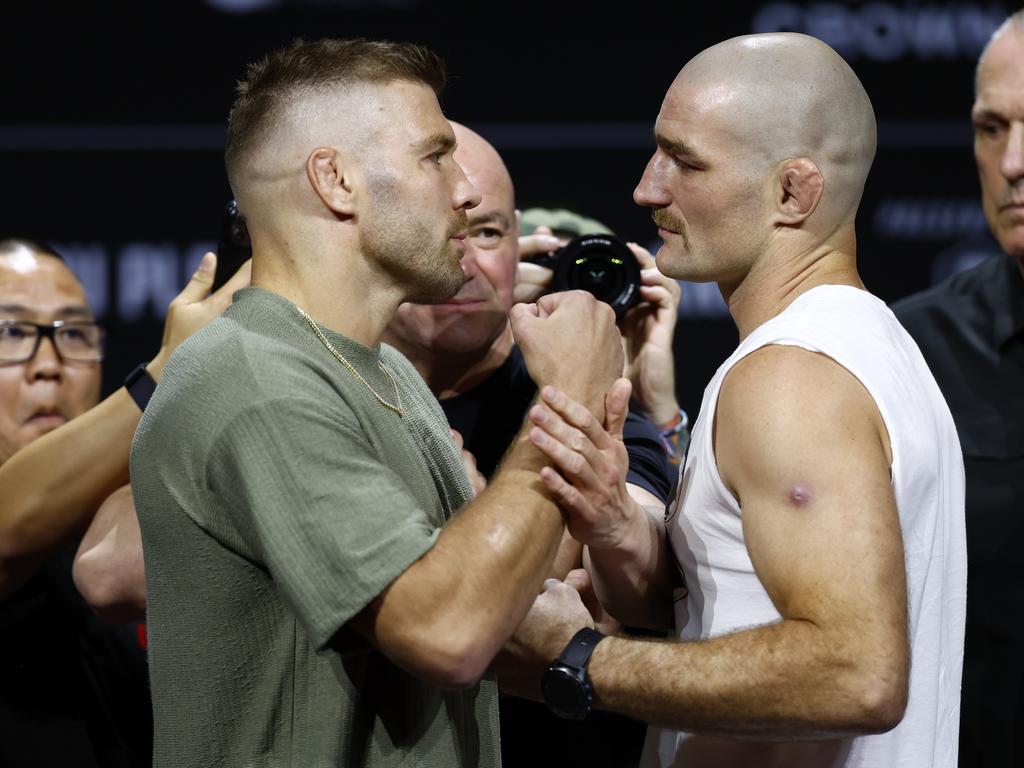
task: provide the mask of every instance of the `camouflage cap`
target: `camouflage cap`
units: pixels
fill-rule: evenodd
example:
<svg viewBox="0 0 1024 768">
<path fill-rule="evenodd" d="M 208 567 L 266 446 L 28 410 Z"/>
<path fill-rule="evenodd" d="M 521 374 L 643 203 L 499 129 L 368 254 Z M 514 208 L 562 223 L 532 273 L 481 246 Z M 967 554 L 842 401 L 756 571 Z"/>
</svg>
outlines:
<svg viewBox="0 0 1024 768">
<path fill-rule="evenodd" d="M 549 227 L 556 236 L 574 237 L 586 234 L 614 234 L 611 229 L 598 221 L 564 209 L 530 208 L 521 212 L 520 234 L 525 236 L 533 233 L 538 227 L 545 226 Z"/>
</svg>

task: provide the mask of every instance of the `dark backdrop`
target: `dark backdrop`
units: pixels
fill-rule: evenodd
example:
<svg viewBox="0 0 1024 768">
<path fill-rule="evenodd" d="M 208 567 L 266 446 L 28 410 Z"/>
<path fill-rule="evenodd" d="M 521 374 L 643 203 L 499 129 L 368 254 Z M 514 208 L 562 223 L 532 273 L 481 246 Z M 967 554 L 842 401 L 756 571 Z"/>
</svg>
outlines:
<svg viewBox="0 0 1024 768">
<path fill-rule="evenodd" d="M 628 238 L 650 244 L 655 233 L 647 211 L 634 206 L 630 196 L 653 147 L 650 131 L 662 96 L 681 64 L 706 46 L 733 35 L 782 29 L 812 33 L 836 47 L 858 72 L 873 100 L 879 122 L 880 148 L 860 212 L 858 233 L 862 274 L 869 288 L 888 302 L 920 289 L 972 258 L 970 248 L 955 259 L 937 257 L 953 243 L 984 232 L 968 124 L 974 64 L 987 36 L 1012 8 L 1000 2 L 903 2 L 619 3 L 579 5 L 516 3 L 466 4 L 403 0 L 184 0 L 169 2 L 58 5 L 6 6 L 0 52 L 0 168 L 3 177 L 0 236 L 27 235 L 55 242 L 83 280 L 110 337 L 105 389 L 112 390 L 135 364 L 155 353 L 166 305 L 218 234 L 221 212 L 230 195 L 222 167 L 223 123 L 245 63 L 296 37 L 362 36 L 412 40 L 430 45 L 446 58 L 453 78 L 441 100 L 447 114 L 475 128 L 500 149 L 515 179 L 519 205 L 566 205 L 600 219 Z M 714 285 L 685 286 L 677 342 L 680 401 L 695 414 L 704 385 L 737 339 Z"/>
</svg>

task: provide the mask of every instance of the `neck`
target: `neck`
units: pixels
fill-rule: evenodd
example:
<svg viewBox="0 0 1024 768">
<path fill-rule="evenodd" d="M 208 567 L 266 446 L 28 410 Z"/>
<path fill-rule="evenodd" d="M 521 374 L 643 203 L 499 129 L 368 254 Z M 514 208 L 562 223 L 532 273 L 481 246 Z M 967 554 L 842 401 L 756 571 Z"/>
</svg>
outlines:
<svg viewBox="0 0 1024 768">
<path fill-rule="evenodd" d="M 741 342 L 760 325 L 781 313 L 802 294 L 820 285 L 845 285 L 865 289 L 856 268 L 854 232 L 852 228 L 816 246 L 788 252 L 782 249 L 771 250 L 758 260 L 747 274 L 736 284 L 718 284 L 738 329 Z"/>
<path fill-rule="evenodd" d="M 397 287 L 379 272 L 372 270 L 356 249 L 326 255 L 303 252 L 298 258 L 290 251 L 265 249 L 253 251 L 252 284 L 283 296 L 305 311 L 314 321 L 367 347 L 375 346 L 381 339 L 385 328 L 403 299 Z"/>
<path fill-rule="evenodd" d="M 441 400 L 461 395 L 484 381 L 508 359 L 514 344 L 510 326 L 506 324 L 504 330 L 487 348 L 464 353 L 450 352 L 441 353 L 426 347 L 412 344 L 386 332 L 383 339 L 398 349 L 407 357 L 426 382 L 436 397 Z"/>
</svg>

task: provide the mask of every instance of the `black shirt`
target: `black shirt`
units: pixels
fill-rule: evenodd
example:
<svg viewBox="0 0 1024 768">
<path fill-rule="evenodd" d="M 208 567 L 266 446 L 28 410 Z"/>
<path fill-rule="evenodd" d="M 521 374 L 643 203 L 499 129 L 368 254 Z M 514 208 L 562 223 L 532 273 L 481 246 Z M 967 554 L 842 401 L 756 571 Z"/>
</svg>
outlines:
<svg viewBox="0 0 1024 768">
<path fill-rule="evenodd" d="M 0 768 L 55 766 L 68 768 L 134 768 L 151 764 L 152 726 L 145 653 L 139 646 L 135 627 L 106 625 L 94 616 L 76 590 L 71 577 L 72 551 L 62 551 L 51 557 L 17 592 L 0 604 Z"/>
<path fill-rule="evenodd" d="M 440 401 L 451 427 L 460 432 L 466 449 L 474 456 L 479 471 L 488 479 L 492 476 L 505 452 L 522 426 L 528 410 L 538 390 L 530 377 L 519 349 L 514 347 L 507 360 L 485 380 L 468 392 Z M 668 498 L 673 480 L 656 427 L 632 405 L 623 429 L 623 440 L 629 455 L 627 482 L 643 487 L 664 501 Z"/>
<path fill-rule="evenodd" d="M 1017 765 L 1024 761 L 1024 602 L 1024 571 L 1020 562 L 1024 552 L 1024 281 L 1016 261 L 1003 253 L 926 291 L 893 305 L 894 312 L 919 345 L 950 407 L 960 439 L 966 469 L 966 519 L 968 562 L 968 597 L 960 740 L 960 767 Z"/>
</svg>

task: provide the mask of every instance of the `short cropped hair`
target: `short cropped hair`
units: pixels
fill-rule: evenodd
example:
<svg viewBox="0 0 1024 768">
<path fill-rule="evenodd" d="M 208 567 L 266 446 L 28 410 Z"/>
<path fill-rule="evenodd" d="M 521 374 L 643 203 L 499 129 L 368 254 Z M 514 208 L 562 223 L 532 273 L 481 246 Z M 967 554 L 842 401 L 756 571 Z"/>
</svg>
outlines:
<svg viewBox="0 0 1024 768">
<path fill-rule="evenodd" d="M 245 79 L 237 83 L 237 95 L 228 118 L 225 164 L 232 185 L 241 162 L 294 98 L 335 85 L 365 83 L 382 84 L 398 80 L 425 84 L 439 94 L 446 83 L 446 68 L 442 59 L 426 47 L 410 43 L 356 39 L 327 39 L 311 42 L 296 39 L 289 45 L 248 66 Z"/>
</svg>

